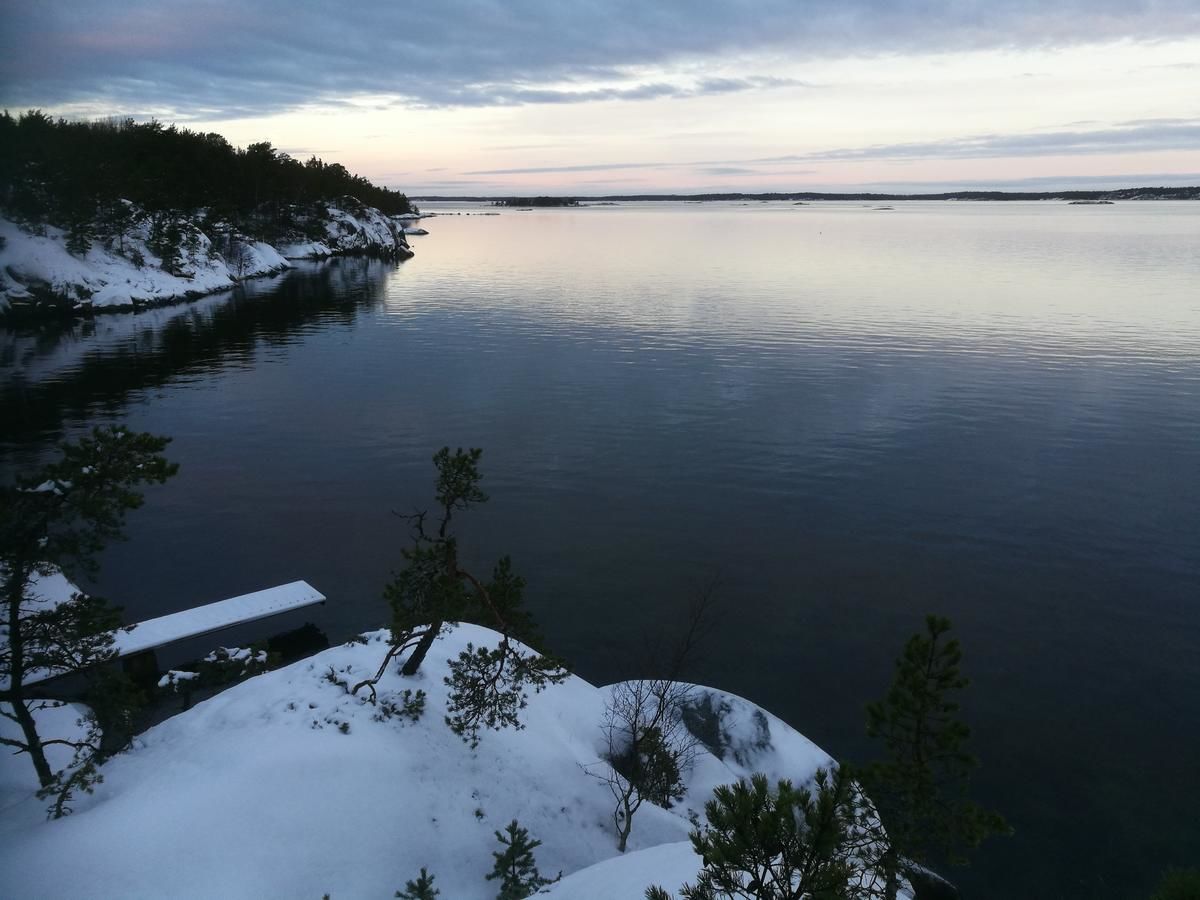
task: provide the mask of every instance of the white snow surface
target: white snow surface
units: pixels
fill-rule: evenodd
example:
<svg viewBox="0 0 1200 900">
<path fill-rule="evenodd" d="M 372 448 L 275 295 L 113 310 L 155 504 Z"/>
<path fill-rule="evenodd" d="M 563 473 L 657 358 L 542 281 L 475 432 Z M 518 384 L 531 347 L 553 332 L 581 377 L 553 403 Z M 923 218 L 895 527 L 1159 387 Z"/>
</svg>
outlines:
<svg viewBox="0 0 1200 900">
<path fill-rule="evenodd" d="M 141 622 L 128 631 L 119 631 L 114 636 L 114 648 L 119 656 L 123 656 L 285 612 L 324 602 L 325 596 L 304 581 L 294 582 L 184 610 Z"/>
<path fill-rule="evenodd" d="M 240 237 L 233 240 L 228 269 L 231 277 L 238 280 L 246 278 L 277 273 L 290 267 L 288 260 L 270 244 L 260 241 Z"/>
<path fill-rule="evenodd" d="M 66 249 L 66 231 L 47 225 L 44 236 L 28 233 L 9 220 L 0 218 L 0 232 L 5 244 L 0 250 L 0 306 L 6 306 L 9 300 L 27 297 L 38 286 L 69 298 L 82 307 L 102 308 L 146 305 L 216 292 L 233 286 L 237 279 L 275 273 L 290 265 L 269 245 L 249 240 L 234 242 L 238 263 L 227 262 L 204 233 L 189 229 L 195 245 L 177 276 L 161 269 L 162 261 L 148 248 L 149 226 L 144 224 L 126 238 L 126 254 L 141 253 L 145 263 L 141 266 L 115 250 L 110 250 L 95 240 L 83 257 L 72 256 Z"/>
<path fill-rule="evenodd" d="M 182 683 L 194 680 L 199 677 L 200 673 L 182 670 L 170 670 L 157 681 L 157 688 L 164 689 L 170 687 L 176 687 Z"/>
<path fill-rule="evenodd" d="M 16 301 L 27 301 L 41 289 L 67 298 L 79 307 L 98 309 L 155 305 L 227 290 L 243 279 L 279 273 L 289 268 L 293 259 L 322 259 L 342 253 L 375 252 L 395 253 L 402 244 L 402 228 L 378 210 L 345 198 L 343 206 L 329 205 L 326 239 L 281 244 L 279 248 L 238 235 L 220 237 L 215 243 L 189 223 L 180 224 L 190 248 L 184 251 L 184 263 L 174 275 L 162 269 L 162 260 L 149 249 L 150 225 L 146 218 L 125 237 L 120 251 L 96 240 L 82 257 L 72 255 L 66 248 L 66 231 L 47 225 L 43 234 L 30 233 L 9 219 L 0 219 L 0 313 Z M 133 260 L 139 253 L 144 261 L 139 267 Z"/>
<path fill-rule="evenodd" d="M 323 259 L 332 256 L 334 252 L 327 244 L 321 241 L 302 241 L 280 244 L 278 252 L 287 260 L 308 259 Z"/>
<path fill-rule="evenodd" d="M 5 746 L 0 754 L 0 831 L 6 830 L 10 817 L 14 823 L 31 814 L 38 820 L 43 818 L 47 802 L 30 798 L 40 788 L 34 768 L 26 755 L 17 755 Z M 83 704 L 63 703 L 33 710 L 33 715 L 40 736 L 45 739 L 81 740 L 86 734 L 86 728 L 80 727 L 80 722 L 90 711 Z M 57 771 L 66 767 L 72 762 L 73 750 L 62 745 L 50 745 L 45 748 L 48 763 Z M 9 719 L 0 717 L 0 736 L 20 740 L 22 736 L 20 727 Z M 3 896 L 17 898 L 21 895 L 5 891 Z M 0 873 L 0 884 L 4 883 L 4 875 Z"/>
<path fill-rule="evenodd" d="M 605 860 L 567 876 L 547 890 L 550 897 L 573 900 L 644 900 L 646 887 L 653 884 L 665 887 L 674 897 L 684 883 L 694 883 L 703 861 L 694 852 L 690 840 L 668 843 Z"/>
<path fill-rule="evenodd" d="M 398 226 L 387 216 L 373 208 L 358 206 L 352 211 L 331 204 L 328 208 L 329 219 L 326 224 L 327 237 L 324 243 L 337 252 L 357 252 L 383 248 L 393 251 L 400 243 Z"/>
<path fill-rule="evenodd" d="M 403 678 L 394 664 L 379 684 L 381 701 L 409 688 L 428 692 L 425 714 L 418 723 L 380 716 L 379 709 L 327 679 L 326 672 L 351 684 L 374 673 L 386 649 L 386 631 L 250 679 L 145 732 L 131 749 L 103 765 L 104 781 L 66 820 L 44 821 L 44 802 L 30 796 L 8 806 L 0 817 L 0 896 L 51 898 L 319 898 L 387 898 L 426 866 L 445 899 L 495 897 L 497 882 L 485 880 L 496 844 L 493 833 L 515 818 L 543 843 L 536 856 L 542 875 L 566 874 L 552 894 L 557 898 L 638 898 L 651 881 L 674 890 L 698 870 L 687 844 L 689 807 L 697 811 L 713 787 L 762 770 L 769 778 L 806 782 L 829 757 L 780 720 L 740 698 L 707 688 L 696 689 L 720 713 L 721 759 L 701 750 L 684 803 L 671 810 L 645 805 L 635 819 L 628 855 L 618 857 L 612 821 L 613 801 L 604 783 L 584 771 L 600 762 L 605 691 L 576 677 L 530 697 L 522 731 L 485 732 L 474 752 L 445 726 L 447 661 L 468 644 L 494 644 L 495 632 L 463 625 L 435 644 L 416 678 Z"/>
</svg>

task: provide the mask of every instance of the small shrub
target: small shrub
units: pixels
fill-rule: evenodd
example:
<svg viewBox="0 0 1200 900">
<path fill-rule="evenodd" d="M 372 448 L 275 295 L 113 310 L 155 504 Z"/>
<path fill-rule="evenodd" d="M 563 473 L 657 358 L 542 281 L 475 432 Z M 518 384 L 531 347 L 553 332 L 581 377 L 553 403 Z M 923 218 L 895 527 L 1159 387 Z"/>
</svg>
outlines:
<svg viewBox="0 0 1200 900">
<path fill-rule="evenodd" d="M 395 897 L 401 900 L 433 900 L 441 893 L 438 889 L 433 887 L 434 877 L 422 866 L 418 879 L 406 881 L 405 890 L 396 892 Z"/>
<path fill-rule="evenodd" d="M 397 695 L 389 695 L 380 699 L 377 705 L 377 711 L 373 717 L 375 721 L 386 721 L 396 717 L 403 718 L 414 724 L 420 719 L 425 709 L 426 693 L 419 689 L 415 691 L 406 689 Z"/>
</svg>

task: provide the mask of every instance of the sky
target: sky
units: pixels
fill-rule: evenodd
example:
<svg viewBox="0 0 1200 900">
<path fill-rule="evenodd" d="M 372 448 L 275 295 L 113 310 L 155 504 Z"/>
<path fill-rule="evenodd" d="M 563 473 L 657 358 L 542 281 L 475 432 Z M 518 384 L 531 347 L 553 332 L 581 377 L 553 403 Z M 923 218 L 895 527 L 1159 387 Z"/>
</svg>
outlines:
<svg viewBox="0 0 1200 900">
<path fill-rule="evenodd" d="M 238 146 L 265 140 L 297 158 L 315 155 L 410 195 L 603 194 L 666 192 L 1007 189 L 1038 190 L 1121 186 L 1200 184 L 1200 0 L 607 0 L 353 0 L 339 4 L 298 0 L 54 0 L 0 0 L 0 106 L 15 112 L 31 108 L 71 117 L 131 116 L 221 133 Z"/>
</svg>

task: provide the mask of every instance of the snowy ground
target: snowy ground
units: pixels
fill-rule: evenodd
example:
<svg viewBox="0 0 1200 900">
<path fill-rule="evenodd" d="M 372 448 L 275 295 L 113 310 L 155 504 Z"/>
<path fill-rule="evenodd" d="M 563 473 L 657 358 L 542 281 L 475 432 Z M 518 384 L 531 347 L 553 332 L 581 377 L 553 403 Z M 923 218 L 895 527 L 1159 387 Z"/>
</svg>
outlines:
<svg viewBox="0 0 1200 900">
<path fill-rule="evenodd" d="M 0 218 L 0 315 L 14 304 L 26 303 L 41 292 L 67 299 L 76 309 L 132 308 L 160 304 L 228 289 L 243 279 L 273 274 L 289 268 L 291 259 L 320 259 L 344 253 L 378 252 L 405 257 L 413 254 L 403 245 L 402 228 L 374 208 L 357 206 L 353 211 L 330 205 L 326 240 L 281 244 L 279 250 L 267 243 L 239 236 L 224 236 L 215 242 L 193 226 L 182 226 L 186 242 L 181 263 L 173 274 L 163 269 L 163 262 L 150 248 L 150 226 L 147 218 L 129 232 L 118 246 L 94 240 L 85 254 L 77 256 L 67 251 L 67 232 L 48 225 L 35 235 L 7 219 Z"/>
<path fill-rule="evenodd" d="M 388 898 L 423 866 L 435 874 L 442 899 L 495 897 L 497 883 L 484 880 L 497 845 L 492 834 L 515 818 L 543 843 L 536 856 L 543 875 L 565 874 L 553 897 L 639 900 L 651 880 L 674 890 L 699 869 L 687 843 L 689 811 L 699 811 L 714 787 L 755 771 L 804 782 L 830 758 L 786 724 L 742 699 L 702 687 L 696 694 L 719 718 L 719 758 L 702 749 L 688 779 L 688 795 L 674 810 L 645 805 L 636 817 L 628 855 L 618 856 L 612 822 L 612 800 L 604 784 L 584 771 L 600 762 L 605 691 L 575 677 L 530 699 L 524 731 L 487 732 L 474 752 L 444 726 L 446 661 L 468 642 L 494 642 L 494 633 L 466 625 L 436 644 L 417 678 L 406 679 L 391 671 L 380 684 L 381 699 L 408 687 L 428 692 L 427 709 L 418 724 L 390 717 L 324 677 L 329 670 L 352 682 L 374 672 L 386 648 L 383 632 L 243 683 L 144 733 L 132 749 L 104 765 L 105 782 L 65 820 L 45 821 L 44 802 L 32 797 L 32 766 L 22 796 L 6 761 L 8 799 L 0 813 L 0 897 L 221 898 Z"/>
</svg>

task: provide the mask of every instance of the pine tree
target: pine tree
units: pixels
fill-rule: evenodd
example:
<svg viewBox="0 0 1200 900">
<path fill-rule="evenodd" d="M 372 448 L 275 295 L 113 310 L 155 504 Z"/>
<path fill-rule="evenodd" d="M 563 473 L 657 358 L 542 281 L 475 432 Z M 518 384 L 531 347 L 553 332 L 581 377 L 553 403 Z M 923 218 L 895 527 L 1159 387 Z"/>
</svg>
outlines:
<svg viewBox="0 0 1200 900">
<path fill-rule="evenodd" d="M 400 672 L 406 676 L 415 675 L 436 638 L 457 621 L 477 622 L 500 632 L 501 639 L 496 647 L 476 647 L 471 644 L 449 663 L 447 725 L 472 747 L 477 746 L 481 729 L 520 728 L 519 713 L 526 706 L 529 689 L 536 693 L 567 678 L 569 672 L 559 659 L 522 648 L 516 641 L 535 646 L 539 641 L 523 602 L 524 580 L 514 573 L 508 556 L 498 561 L 487 584 L 460 565 L 457 539 L 451 527 L 454 515 L 488 499 L 480 487 L 479 449 L 451 451 L 445 446 L 432 457 L 437 473 L 435 491 L 441 514 L 435 527 L 424 510 L 407 517 L 413 526 L 413 545 L 401 552 L 406 564 L 384 591 L 392 611 L 390 647 L 375 675 L 352 687 L 352 694 L 367 687 L 374 702 L 376 685 L 393 659 L 411 650 Z"/>
<path fill-rule="evenodd" d="M 54 774 L 46 758 L 44 742 L 38 732 L 34 713 L 56 703 L 31 696 L 25 679 L 32 671 L 79 672 L 98 678 L 88 696 L 97 716 L 111 722 L 127 708 L 129 697 L 121 678 L 98 671 L 95 666 L 114 657 L 112 632 L 119 626 L 119 613 L 100 598 L 78 594 L 55 606 L 37 594 L 38 580 L 66 567 L 91 575 L 96 569 L 95 557 L 108 541 L 121 537 L 125 513 L 142 505 L 141 484 L 165 482 L 178 468 L 160 456 L 169 439 L 133 433 L 122 427 L 94 429 L 91 436 L 61 447 L 62 458 L 0 490 L 0 577 L 3 581 L 0 629 L 7 639 L 0 643 L 0 713 L 20 726 L 21 736 L 0 738 L 0 744 L 28 753 L 44 792 L 60 791 L 54 814 L 63 814 L 71 793 L 94 784 L 94 758 L 99 749 L 97 720 L 91 720 L 86 738 L 72 743 L 78 758 L 68 774 Z"/>
<path fill-rule="evenodd" d="M 514 819 L 506 828 L 504 834 L 497 830 L 494 835 L 504 849 L 500 851 L 493 851 L 494 863 L 492 872 L 486 876 L 487 880 L 500 879 L 500 889 L 496 900 L 521 900 L 534 894 L 542 887 L 558 880 L 542 878 L 537 868 L 533 851 L 543 842 L 530 838 L 528 831 Z"/>
<path fill-rule="evenodd" d="M 704 862 L 695 885 L 684 885 L 680 893 L 685 900 L 839 900 L 869 895 L 870 876 L 857 878 L 864 890 L 855 890 L 853 879 L 862 874 L 858 837 L 866 818 L 856 789 L 846 770 L 839 768 L 832 773 L 818 769 L 812 789 L 795 787 L 783 779 L 772 789 L 764 775 L 756 773 L 749 781 L 718 787 L 705 807 L 706 824 L 691 833 L 693 848 Z M 647 900 L 669 900 L 669 893 L 655 885 L 646 891 Z"/>
<path fill-rule="evenodd" d="M 423 866 L 416 880 L 408 880 L 403 891 L 397 891 L 395 897 L 401 900 L 433 900 L 440 895 L 440 891 L 433 887 L 434 876 L 429 874 Z"/>
<path fill-rule="evenodd" d="M 881 863 L 887 877 L 887 898 L 895 898 L 901 872 L 910 861 L 923 864 L 943 858 L 952 863 L 964 863 L 964 851 L 979 845 L 988 836 L 1010 832 L 1000 815 L 983 810 L 967 798 L 968 777 L 979 762 L 965 749 L 971 731 L 959 717 L 959 705 L 954 697 L 969 684 L 960 669 L 962 653 L 958 640 L 946 637 L 951 627 L 947 619 L 931 615 L 926 617 L 926 633 L 912 636 L 896 664 L 894 680 L 883 700 L 867 705 L 868 735 L 882 740 L 886 757 L 864 769 L 862 781 L 881 817 L 887 848 Z"/>
<path fill-rule="evenodd" d="M 81 216 L 72 220 L 68 229 L 65 247 L 72 256 L 82 257 L 86 255 L 91 246 L 94 226 L 89 218 Z"/>
</svg>

